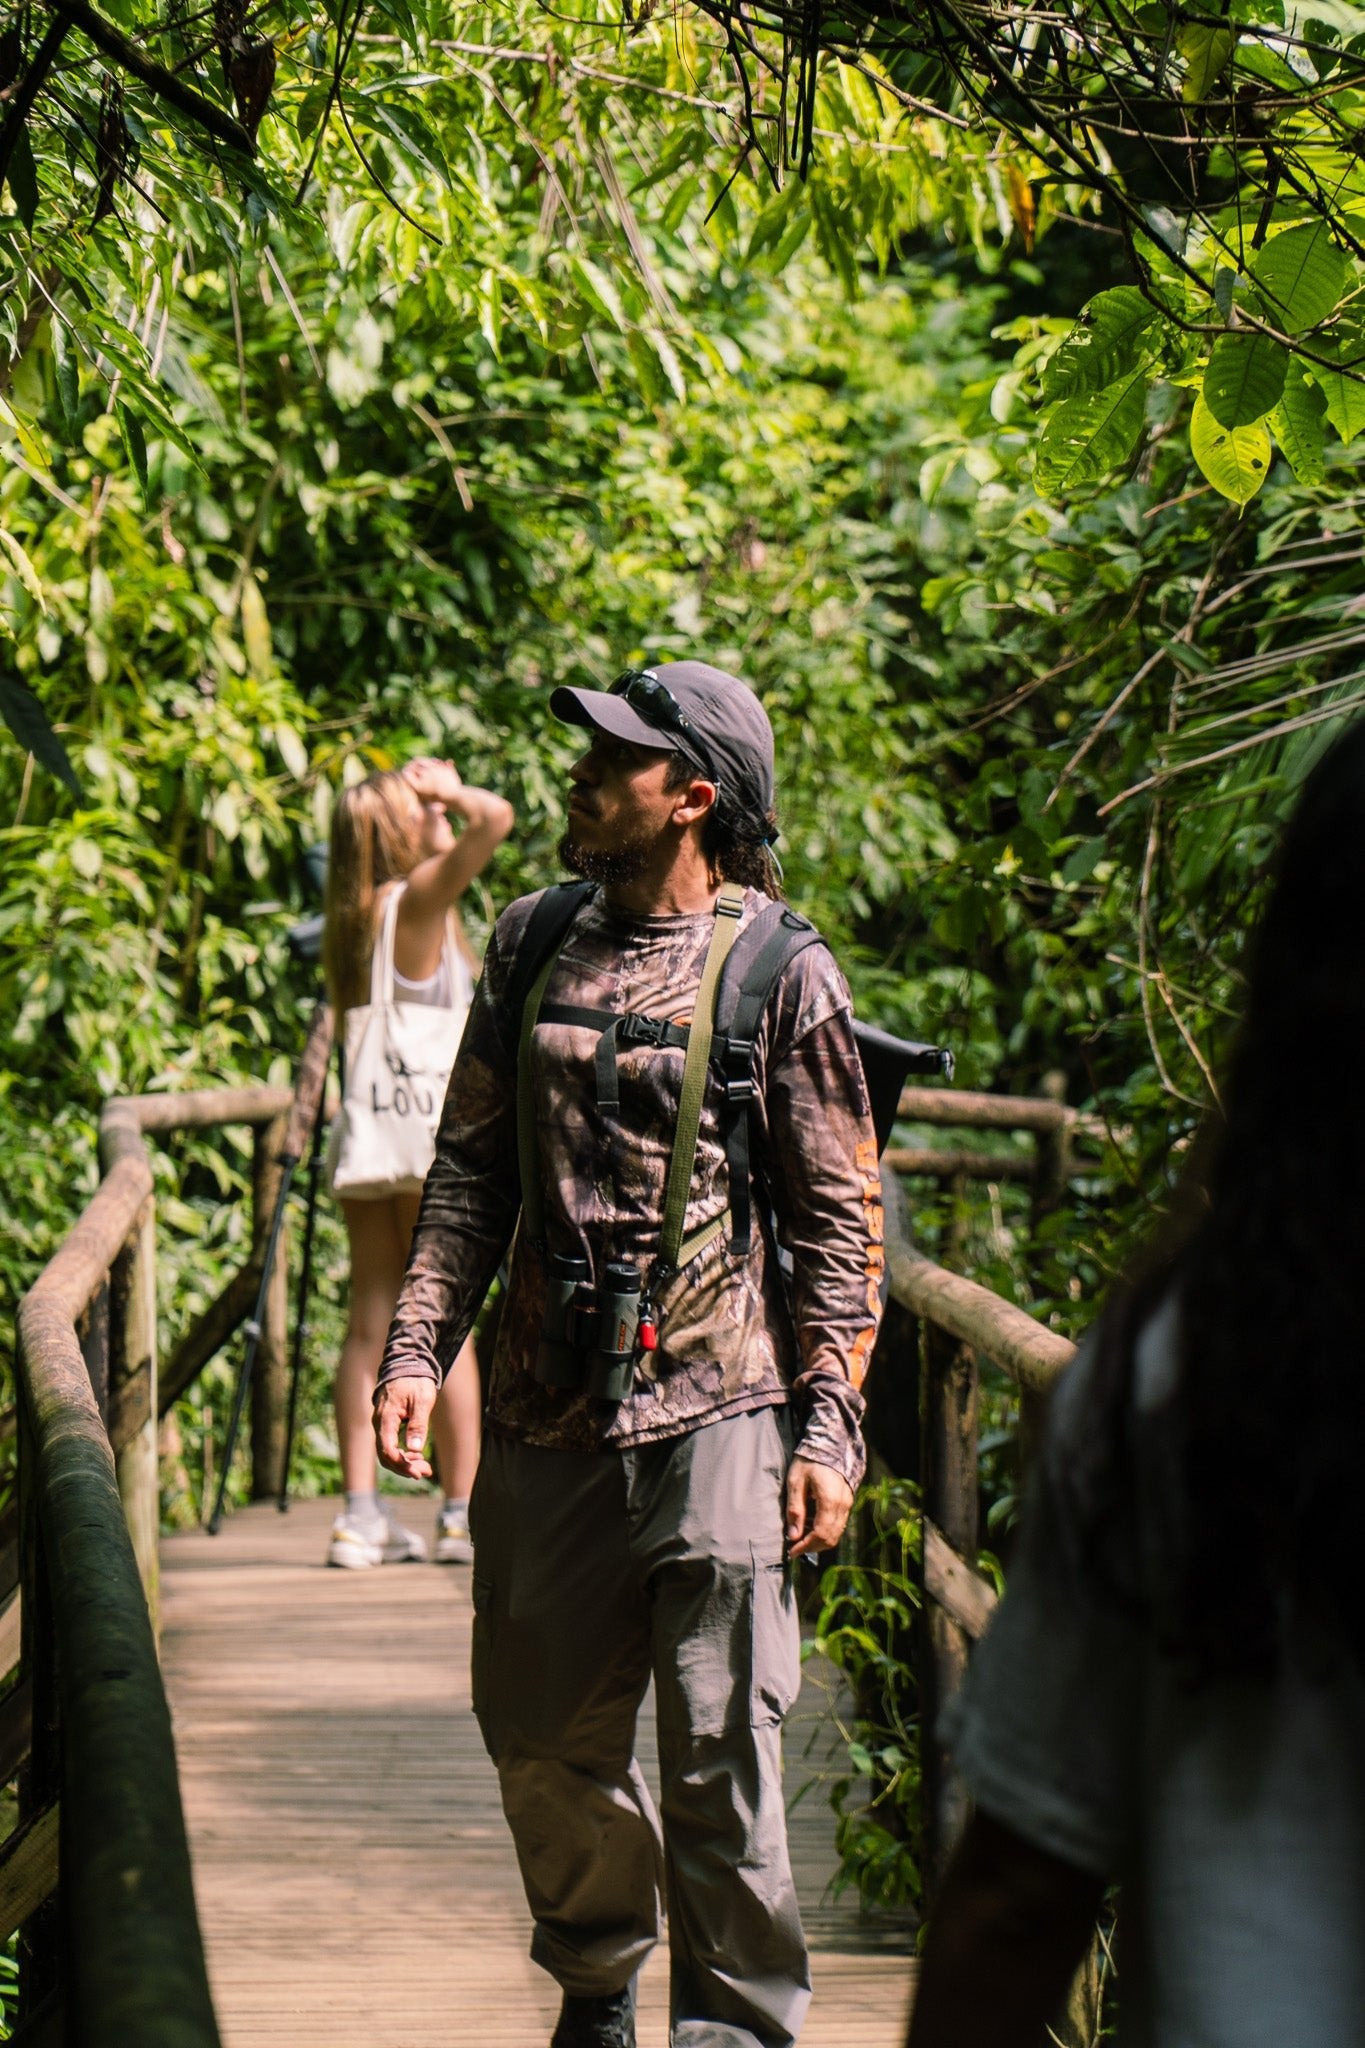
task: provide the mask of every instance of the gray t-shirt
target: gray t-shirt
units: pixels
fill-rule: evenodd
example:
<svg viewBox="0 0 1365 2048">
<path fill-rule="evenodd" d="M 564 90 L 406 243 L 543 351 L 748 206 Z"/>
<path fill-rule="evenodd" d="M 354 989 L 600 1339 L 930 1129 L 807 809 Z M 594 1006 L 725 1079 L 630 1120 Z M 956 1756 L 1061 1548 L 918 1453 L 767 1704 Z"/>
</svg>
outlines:
<svg viewBox="0 0 1365 2048">
<path fill-rule="evenodd" d="M 1361 2048 L 1365 2041 L 1365 1681 L 1330 1644 L 1291 1647 L 1272 1682 L 1224 1682 L 1191 1690 L 1133 1610 L 1098 1598 L 1070 1565 L 1064 1503 L 1039 1475 L 1006 1597 L 947 1721 L 958 1767 L 978 1807 L 1036 1845 L 1099 1877 L 1120 1880 L 1120 2039 L 1124 2048 Z M 1174 1311 L 1168 1306 L 1149 1322 L 1136 1349 L 1135 1400 L 1155 1412 L 1170 1395 L 1177 1371 Z M 1094 1352 L 1086 1345 L 1058 1391 L 1059 1422 L 1071 1435 L 1087 1400 Z M 1238 1570 L 1236 1531 L 1231 1530 L 1223 1567 Z"/>
</svg>

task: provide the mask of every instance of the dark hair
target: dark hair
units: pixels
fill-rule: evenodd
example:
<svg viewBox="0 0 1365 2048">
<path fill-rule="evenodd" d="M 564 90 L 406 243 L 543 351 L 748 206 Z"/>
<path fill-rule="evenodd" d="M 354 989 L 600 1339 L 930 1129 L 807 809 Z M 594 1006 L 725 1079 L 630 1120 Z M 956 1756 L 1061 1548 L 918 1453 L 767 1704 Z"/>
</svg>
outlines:
<svg viewBox="0 0 1365 2048">
<path fill-rule="evenodd" d="M 1365 1441 L 1365 1019 L 1365 720 L 1350 726 L 1310 773 L 1280 849 L 1268 903 L 1252 947 L 1244 1016 L 1224 1090 L 1224 1113 L 1200 1135 L 1168 1232 L 1110 1299 L 1097 1336 L 1096 1402 L 1068 1415 L 1070 1441 L 1052 1443 L 1056 1480 L 1072 1493 L 1085 1548 L 1107 1574 L 1124 1547 L 1120 1532 L 1143 1471 L 1144 1597 L 1159 1638 L 1200 1676 L 1270 1671 L 1279 1659 L 1285 1596 L 1296 1617 L 1326 1624 L 1365 1666 L 1365 1608 L 1358 1585 L 1358 1500 Z M 1132 1403 L 1133 1345 L 1145 1321 L 1174 1288 L 1179 1306 L 1179 1367 L 1172 1399 L 1140 1420 Z"/>
<path fill-rule="evenodd" d="M 733 811 L 722 798 L 704 820 L 701 849 L 714 873 L 723 880 L 752 888 L 780 902 L 785 900 L 776 864 L 767 841 L 777 836 L 778 822 L 775 811 L 769 810 L 761 821 Z M 669 792 L 681 789 L 700 772 L 696 763 L 677 750 L 670 757 L 664 787 Z"/>
</svg>

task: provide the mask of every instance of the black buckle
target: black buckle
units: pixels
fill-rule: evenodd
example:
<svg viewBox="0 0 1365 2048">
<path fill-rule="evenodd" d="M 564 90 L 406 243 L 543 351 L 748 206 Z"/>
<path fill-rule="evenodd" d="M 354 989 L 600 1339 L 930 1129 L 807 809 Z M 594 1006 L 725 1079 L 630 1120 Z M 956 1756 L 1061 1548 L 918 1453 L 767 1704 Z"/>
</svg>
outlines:
<svg viewBox="0 0 1365 2048">
<path fill-rule="evenodd" d="M 731 1036 L 725 1041 L 721 1062 L 726 1102 L 735 1105 L 746 1105 L 754 1099 L 756 1092 L 752 1077 L 754 1040 L 750 1038 L 737 1039 Z"/>
<path fill-rule="evenodd" d="M 624 1045 L 639 1044 L 662 1045 L 668 1022 L 637 1013 L 624 1013 L 618 1020 L 616 1028 L 617 1043 Z"/>
</svg>

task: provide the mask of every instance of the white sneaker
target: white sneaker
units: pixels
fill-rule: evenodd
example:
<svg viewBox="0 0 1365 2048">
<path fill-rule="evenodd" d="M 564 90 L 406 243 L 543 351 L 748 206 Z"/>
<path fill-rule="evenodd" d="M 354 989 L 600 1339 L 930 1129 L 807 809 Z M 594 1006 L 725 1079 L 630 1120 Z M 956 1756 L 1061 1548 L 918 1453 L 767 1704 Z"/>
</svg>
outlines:
<svg viewBox="0 0 1365 2048">
<path fill-rule="evenodd" d="M 334 1521 L 328 1550 L 328 1565 L 347 1569 L 367 1569 L 387 1563 L 425 1560 L 427 1553 L 425 1540 L 384 1512 L 372 1522 L 341 1512 Z"/>
<path fill-rule="evenodd" d="M 464 1508 L 442 1508 L 438 1517 L 434 1561 L 439 1564 L 472 1564 L 474 1554 L 467 1513 Z"/>
<path fill-rule="evenodd" d="M 399 1522 L 393 1509 L 385 1498 L 380 1503 L 384 1523 L 383 1546 L 383 1563 L 393 1563 L 411 1561 L 425 1561 L 428 1553 L 425 1539 Z"/>
<path fill-rule="evenodd" d="M 376 1523 L 364 1522 L 342 1511 L 334 1520 L 329 1545 L 327 1562 L 329 1566 L 355 1570 L 374 1567 L 384 1563 L 384 1548 L 387 1526 L 382 1519 Z"/>
</svg>

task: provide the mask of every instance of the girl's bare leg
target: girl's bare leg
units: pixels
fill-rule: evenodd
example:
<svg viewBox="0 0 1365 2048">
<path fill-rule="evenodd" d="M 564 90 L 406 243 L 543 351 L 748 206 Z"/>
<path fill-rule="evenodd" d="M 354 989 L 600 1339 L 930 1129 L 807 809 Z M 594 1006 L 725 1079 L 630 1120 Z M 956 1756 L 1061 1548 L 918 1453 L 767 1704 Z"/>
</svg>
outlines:
<svg viewBox="0 0 1365 2048">
<path fill-rule="evenodd" d="M 468 1500 L 478 1465 L 480 1446 L 482 1391 L 475 1347 L 471 1338 L 464 1344 L 448 1374 L 433 1415 L 432 1428 L 438 1470 L 444 1495 L 449 1498 Z"/>
<path fill-rule="evenodd" d="M 478 1466 L 481 1427 L 482 1391 L 473 1339 L 465 1342 L 446 1378 L 432 1417 L 432 1436 L 441 1488 L 445 1498 L 468 1499 Z M 420 1202 L 419 1196 L 396 1197 L 404 1240 L 404 1267 Z"/>
<path fill-rule="evenodd" d="M 368 1201 L 340 1201 L 350 1246 L 350 1298 L 347 1331 L 335 1379 L 334 1400 L 343 1483 L 348 1493 L 373 1492 L 378 1481 L 373 1424 L 373 1396 L 383 1349 L 403 1274 L 412 1223 L 399 1213 L 400 1196 Z"/>
</svg>

